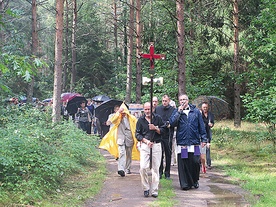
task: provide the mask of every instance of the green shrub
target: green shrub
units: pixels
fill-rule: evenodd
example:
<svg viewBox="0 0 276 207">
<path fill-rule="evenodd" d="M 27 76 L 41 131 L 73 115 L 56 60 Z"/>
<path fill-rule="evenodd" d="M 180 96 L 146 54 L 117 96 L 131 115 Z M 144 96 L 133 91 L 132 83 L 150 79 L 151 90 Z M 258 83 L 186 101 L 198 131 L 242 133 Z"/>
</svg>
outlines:
<svg viewBox="0 0 276 207">
<path fill-rule="evenodd" d="M 91 157 L 99 156 L 98 152 L 95 148 L 99 145 L 95 137 L 86 135 L 83 131 L 79 130 L 72 122 L 63 122 L 56 124 L 51 123 L 51 115 L 32 107 L 27 107 L 18 107 L 3 109 L 0 118 L 2 120 L 0 136 L 0 200 L 7 200 L 11 191 L 16 198 L 9 198 L 12 200 L 17 200 L 21 203 L 32 204 L 36 201 L 42 198 L 48 193 L 54 192 L 62 183 L 64 179 L 73 173 L 81 171 L 84 166 L 93 165 Z"/>
</svg>

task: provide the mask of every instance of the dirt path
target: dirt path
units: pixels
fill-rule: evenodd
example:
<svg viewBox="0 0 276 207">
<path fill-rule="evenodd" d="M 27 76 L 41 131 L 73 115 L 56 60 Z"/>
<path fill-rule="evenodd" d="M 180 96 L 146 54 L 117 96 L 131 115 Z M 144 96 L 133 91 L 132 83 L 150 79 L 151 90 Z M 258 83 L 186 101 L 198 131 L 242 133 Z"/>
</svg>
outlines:
<svg viewBox="0 0 276 207">
<path fill-rule="evenodd" d="M 250 205 L 245 201 L 244 197 L 247 193 L 238 186 L 230 184 L 226 176 L 214 169 L 209 170 L 206 174 L 201 174 L 200 181 L 199 180 L 200 187 L 197 189 L 192 189 L 188 191 L 184 191 L 180 189 L 177 171 L 177 166 L 172 166 L 171 171 L 171 177 L 173 181 L 173 185 L 176 195 L 175 199 L 179 202 L 175 207 L 179 207 L 184 205 L 187 207 L 207 207 L 211 206 L 228 207 L 249 207 Z M 101 151 L 108 161 L 108 166 L 107 166 L 109 173 L 102 190 L 97 197 L 89 200 L 85 203 L 84 207 L 148 207 L 156 198 L 151 197 L 145 198 L 141 187 L 139 171 L 139 161 L 133 161 L 132 166 L 132 174 L 128 174 L 124 177 L 120 177 L 117 173 L 117 161 L 105 151 Z"/>
</svg>

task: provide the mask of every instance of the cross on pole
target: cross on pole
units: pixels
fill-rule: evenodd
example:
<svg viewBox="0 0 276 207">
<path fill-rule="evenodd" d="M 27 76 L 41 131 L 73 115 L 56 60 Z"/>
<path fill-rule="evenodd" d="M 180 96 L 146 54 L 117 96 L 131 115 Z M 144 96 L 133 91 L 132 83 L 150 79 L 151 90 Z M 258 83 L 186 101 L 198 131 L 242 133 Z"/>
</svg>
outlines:
<svg viewBox="0 0 276 207">
<path fill-rule="evenodd" d="M 149 54 L 145 54 L 141 53 L 140 56 L 141 58 L 145 58 L 150 60 L 150 68 L 149 70 L 151 82 L 150 83 L 150 111 L 151 115 L 150 120 L 150 125 L 152 122 L 152 114 L 153 110 L 152 106 L 153 96 L 153 77 L 155 72 L 154 69 L 154 60 L 157 59 L 165 59 L 165 55 L 163 54 L 155 54 L 154 51 L 154 43 L 150 41 Z M 150 148 L 150 170 L 152 167 L 152 148 Z M 152 143 L 153 136 L 151 136 L 150 140 Z"/>
<path fill-rule="evenodd" d="M 152 42 L 150 42 L 149 53 L 150 54 L 145 54 L 141 53 L 140 56 L 140 57 L 148 59 L 150 59 L 150 69 L 153 69 L 154 71 L 154 60 L 157 59 L 165 59 L 165 55 L 163 54 L 154 54 L 154 43 Z"/>
</svg>

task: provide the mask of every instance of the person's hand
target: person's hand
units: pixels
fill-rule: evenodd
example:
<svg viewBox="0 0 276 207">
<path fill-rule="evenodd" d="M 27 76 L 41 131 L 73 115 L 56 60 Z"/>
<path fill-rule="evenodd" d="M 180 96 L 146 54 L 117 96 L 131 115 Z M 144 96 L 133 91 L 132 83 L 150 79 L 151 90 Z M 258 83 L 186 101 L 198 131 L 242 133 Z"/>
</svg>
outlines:
<svg viewBox="0 0 276 207">
<path fill-rule="evenodd" d="M 184 105 L 185 104 L 181 105 L 178 107 L 178 111 L 183 111 L 184 109 Z"/>
<path fill-rule="evenodd" d="M 210 148 L 211 144 L 209 143 L 207 143 L 207 148 Z"/>
<path fill-rule="evenodd" d="M 149 140 L 145 138 L 143 138 L 142 142 L 146 144 L 151 148 L 152 148 L 153 144 L 154 143 Z"/>
<path fill-rule="evenodd" d="M 158 127 L 153 124 L 149 124 L 149 129 L 151 130 L 155 130 L 156 131 Z"/>
<path fill-rule="evenodd" d="M 210 121 L 208 124 L 209 127 L 213 127 L 213 125 Z"/>
</svg>

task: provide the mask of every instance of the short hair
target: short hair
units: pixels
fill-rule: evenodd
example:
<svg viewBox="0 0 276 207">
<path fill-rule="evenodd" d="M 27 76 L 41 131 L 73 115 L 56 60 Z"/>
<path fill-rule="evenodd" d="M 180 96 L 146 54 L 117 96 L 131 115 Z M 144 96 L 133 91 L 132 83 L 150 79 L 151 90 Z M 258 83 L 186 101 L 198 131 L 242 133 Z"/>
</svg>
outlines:
<svg viewBox="0 0 276 207">
<path fill-rule="evenodd" d="M 189 101 L 189 98 L 187 94 L 183 93 L 184 94 L 181 94 L 177 97 L 179 98 L 181 96 L 186 96 Z"/>
<path fill-rule="evenodd" d="M 165 95 L 164 94 L 162 98 L 168 98 L 170 101 L 170 97 L 166 94 Z"/>
<path fill-rule="evenodd" d="M 159 97 L 155 96 L 151 99 L 156 99 L 158 102 L 158 98 Z"/>
</svg>

